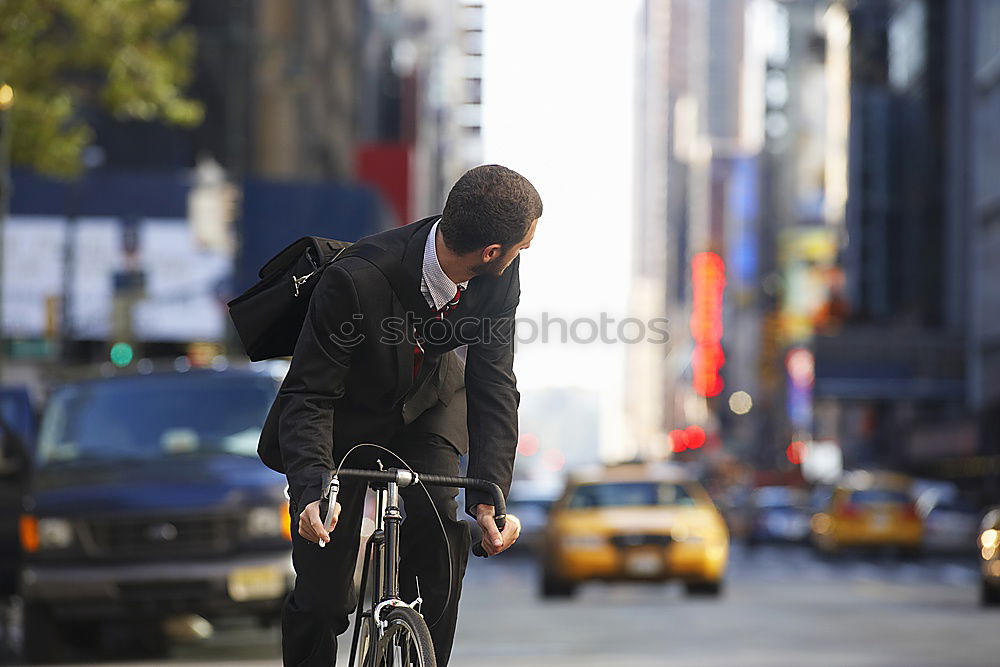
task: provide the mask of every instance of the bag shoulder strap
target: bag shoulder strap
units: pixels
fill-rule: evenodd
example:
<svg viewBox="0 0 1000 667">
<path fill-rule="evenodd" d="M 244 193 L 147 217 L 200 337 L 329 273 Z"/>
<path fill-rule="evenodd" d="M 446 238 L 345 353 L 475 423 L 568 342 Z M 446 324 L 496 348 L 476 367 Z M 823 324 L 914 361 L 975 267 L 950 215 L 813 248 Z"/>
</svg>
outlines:
<svg viewBox="0 0 1000 667">
<path fill-rule="evenodd" d="M 407 271 L 399 260 L 388 252 L 374 245 L 364 243 L 354 245 L 337 255 L 338 257 L 353 256 L 366 260 L 378 269 L 388 281 L 395 294 L 406 310 L 410 312 L 419 321 L 433 317 L 433 312 L 418 289 L 414 291 L 412 276 L 408 277 Z"/>
</svg>

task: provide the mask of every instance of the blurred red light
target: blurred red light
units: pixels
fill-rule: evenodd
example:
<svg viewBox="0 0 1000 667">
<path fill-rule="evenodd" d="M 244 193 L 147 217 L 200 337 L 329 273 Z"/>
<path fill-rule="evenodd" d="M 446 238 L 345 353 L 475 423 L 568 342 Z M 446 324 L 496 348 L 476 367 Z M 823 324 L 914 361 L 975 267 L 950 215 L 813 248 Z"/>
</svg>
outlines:
<svg viewBox="0 0 1000 667">
<path fill-rule="evenodd" d="M 549 449 L 543 453 L 543 461 L 546 468 L 551 471 L 556 472 L 560 471 L 565 466 L 566 460 L 564 453 L 558 449 Z"/>
<path fill-rule="evenodd" d="M 686 428 L 685 431 L 687 438 L 687 446 L 691 449 L 697 449 L 704 445 L 706 440 L 706 435 L 704 430 L 700 427 L 696 425 L 691 425 Z"/>
<path fill-rule="evenodd" d="M 805 443 L 801 441 L 793 441 L 786 449 L 786 456 L 791 463 L 797 465 L 801 464 L 805 448 Z"/>
<path fill-rule="evenodd" d="M 718 254 L 711 252 L 699 252 L 691 260 L 692 282 L 692 308 L 689 325 L 695 344 L 695 350 L 691 358 L 693 388 L 700 396 L 711 397 L 718 395 L 724 388 L 719 372 L 725 363 L 725 357 L 721 344 L 723 333 L 722 311 L 724 290 L 726 283 L 724 262 Z"/>
<path fill-rule="evenodd" d="M 539 450 L 539 439 L 534 434 L 526 433 L 519 436 L 517 447 L 517 454 L 524 456 L 534 456 Z"/>
<path fill-rule="evenodd" d="M 856 518 L 860 517 L 861 513 L 860 509 L 857 505 L 849 504 L 845 504 L 840 508 L 839 513 L 843 518 Z"/>
<path fill-rule="evenodd" d="M 669 433 L 669 439 L 671 443 L 671 448 L 674 453 L 679 453 L 688 448 L 688 435 L 685 430 L 675 429 Z"/>
</svg>

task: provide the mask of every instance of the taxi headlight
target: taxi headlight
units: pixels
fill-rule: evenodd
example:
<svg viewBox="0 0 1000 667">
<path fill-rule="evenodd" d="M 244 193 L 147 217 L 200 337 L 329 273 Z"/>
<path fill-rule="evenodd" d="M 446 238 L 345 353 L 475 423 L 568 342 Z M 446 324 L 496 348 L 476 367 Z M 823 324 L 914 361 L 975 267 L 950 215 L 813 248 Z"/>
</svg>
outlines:
<svg viewBox="0 0 1000 667">
<path fill-rule="evenodd" d="M 249 510 L 246 516 L 246 531 L 248 536 L 253 537 L 277 537 L 282 535 L 282 515 L 278 508 L 272 507 L 259 507 Z"/>
<path fill-rule="evenodd" d="M 995 529 L 986 529 L 980 536 L 980 543 L 983 548 L 995 548 L 1000 542 L 1000 533 Z"/>
<path fill-rule="evenodd" d="M 595 535 L 568 535 L 563 537 L 562 543 L 564 548 L 569 549 L 596 549 L 604 546 L 606 542 L 603 537 Z"/>
<path fill-rule="evenodd" d="M 74 535 L 72 525 L 68 520 L 60 518 L 41 518 L 37 520 L 38 540 L 38 545 L 39 549 L 63 549 L 69 547 L 73 542 Z"/>
</svg>

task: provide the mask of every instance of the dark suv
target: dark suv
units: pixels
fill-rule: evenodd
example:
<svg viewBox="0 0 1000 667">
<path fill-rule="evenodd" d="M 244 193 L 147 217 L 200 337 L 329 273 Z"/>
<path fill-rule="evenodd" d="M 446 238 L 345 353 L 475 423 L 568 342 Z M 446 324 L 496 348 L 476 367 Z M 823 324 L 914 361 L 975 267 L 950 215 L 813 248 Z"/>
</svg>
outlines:
<svg viewBox="0 0 1000 667">
<path fill-rule="evenodd" d="M 285 477 L 263 466 L 256 454 L 258 435 L 280 382 L 269 374 L 246 369 L 153 374 L 93 380 L 64 386 L 53 395 L 44 413 L 34 458 L 34 468 L 20 528 L 24 559 L 20 580 L 24 609 L 24 656 L 29 663 L 60 657 L 62 647 L 92 645 L 108 638 L 108 627 L 129 638 L 142 640 L 147 653 L 166 651 L 161 621 L 174 614 L 224 615 L 249 614 L 271 623 L 279 618 L 282 599 L 293 584 Z"/>
</svg>

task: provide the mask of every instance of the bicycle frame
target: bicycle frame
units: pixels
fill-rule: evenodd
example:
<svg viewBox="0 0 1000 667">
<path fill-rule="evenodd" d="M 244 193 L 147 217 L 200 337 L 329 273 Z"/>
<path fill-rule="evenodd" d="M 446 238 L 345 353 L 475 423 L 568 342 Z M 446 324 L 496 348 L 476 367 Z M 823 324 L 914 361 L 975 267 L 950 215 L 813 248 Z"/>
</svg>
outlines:
<svg viewBox="0 0 1000 667">
<path fill-rule="evenodd" d="M 422 601 L 419 597 L 411 603 L 405 603 L 399 597 L 398 563 L 399 531 L 402 518 L 399 508 L 398 484 L 394 481 L 370 481 L 367 486 L 375 492 L 376 500 L 375 529 L 366 542 L 365 553 L 351 646 L 349 667 L 354 667 L 363 622 L 371 621 L 376 629 L 380 624 L 379 613 L 387 606 L 404 605 L 418 609 Z M 364 609 L 369 574 L 373 575 L 373 583 L 369 609 Z M 368 660 L 374 661 L 374 651 L 368 651 Z M 370 640 L 373 646 L 376 639 L 374 635 Z M 374 569 L 370 574 L 369 567 Z"/>
</svg>

